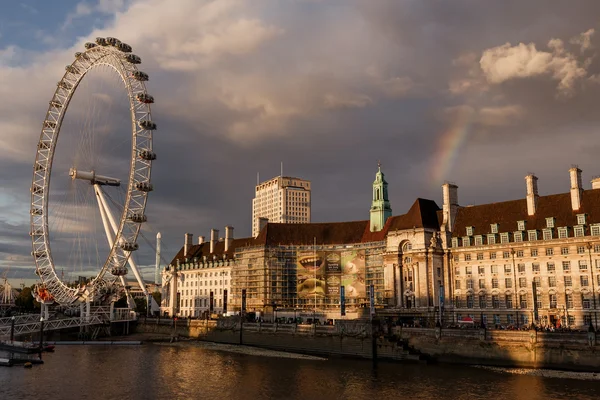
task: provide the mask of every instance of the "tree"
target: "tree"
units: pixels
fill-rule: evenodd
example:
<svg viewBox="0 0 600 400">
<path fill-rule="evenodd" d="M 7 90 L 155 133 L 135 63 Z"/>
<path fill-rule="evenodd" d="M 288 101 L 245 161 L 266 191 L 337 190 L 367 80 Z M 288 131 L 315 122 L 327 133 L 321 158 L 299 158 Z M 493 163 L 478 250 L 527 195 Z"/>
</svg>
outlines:
<svg viewBox="0 0 600 400">
<path fill-rule="evenodd" d="M 25 311 L 33 311 L 35 308 L 33 295 L 31 287 L 24 287 L 20 292 L 15 301 L 15 305 L 21 309 Z"/>
<path fill-rule="evenodd" d="M 147 311 L 147 301 L 145 297 L 136 297 L 138 298 L 134 298 L 134 299 L 136 306 L 136 311 L 142 315 L 146 315 Z"/>
</svg>

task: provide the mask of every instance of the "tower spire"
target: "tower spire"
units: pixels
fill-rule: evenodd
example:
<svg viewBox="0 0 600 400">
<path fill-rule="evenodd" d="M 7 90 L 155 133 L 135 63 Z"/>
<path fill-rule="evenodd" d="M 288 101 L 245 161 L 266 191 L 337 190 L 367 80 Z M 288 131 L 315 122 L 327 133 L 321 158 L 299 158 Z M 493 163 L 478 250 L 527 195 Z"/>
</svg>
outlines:
<svg viewBox="0 0 600 400">
<path fill-rule="evenodd" d="M 383 228 L 387 219 L 392 215 L 391 207 L 388 198 L 387 183 L 385 180 L 383 172 L 381 172 L 381 162 L 378 160 L 378 169 L 375 180 L 373 183 L 373 197 L 370 212 L 370 228 L 371 232 L 381 231 Z"/>
</svg>

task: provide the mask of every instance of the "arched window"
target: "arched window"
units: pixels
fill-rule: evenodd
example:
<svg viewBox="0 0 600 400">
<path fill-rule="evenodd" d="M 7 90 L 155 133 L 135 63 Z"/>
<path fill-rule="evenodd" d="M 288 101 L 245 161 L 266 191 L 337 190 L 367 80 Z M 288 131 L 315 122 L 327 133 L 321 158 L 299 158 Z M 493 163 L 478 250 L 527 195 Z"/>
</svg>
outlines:
<svg viewBox="0 0 600 400">
<path fill-rule="evenodd" d="M 412 244 L 409 242 L 405 242 L 402 246 L 402 252 L 412 251 Z"/>
<path fill-rule="evenodd" d="M 380 193 L 379 189 L 376 189 L 376 200 L 379 200 L 380 198 Z"/>
</svg>

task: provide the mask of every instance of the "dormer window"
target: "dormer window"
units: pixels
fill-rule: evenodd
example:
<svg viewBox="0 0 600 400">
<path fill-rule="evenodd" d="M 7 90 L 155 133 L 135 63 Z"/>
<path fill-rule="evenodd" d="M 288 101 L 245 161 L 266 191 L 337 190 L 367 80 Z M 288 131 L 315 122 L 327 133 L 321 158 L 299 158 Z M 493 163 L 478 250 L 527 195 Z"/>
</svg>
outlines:
<svg viewBox="0 0 600 400">
<path fill-rule="evenodd" d="M 528 231 L 528 240 L 531 241 L 536 241 L 538 238 L 538 234 L 537 230 L 532 230 Z"/>
<path fill-rule="evenodd" d="M 468 236 L 472 236 L 473 234 L 473 228 L 472 226 L 468 226 L 467 228 L 466 226 L 466 235 Z"/>
<path fill-rule="evenodd" d="M 488 234 L 487 237 L 487 243 L 491 245 L 494 244 L 496 244 L 496 234 Z"/>
<path fill-rule="evenodd" d="M 554 228 L 554 221 L 555 221 L 554 217 L 550 217 L 546 218 L 546 227 L 549 228 Z"/>
<path fill-rule="evenodd" d="M 586 223 L 586 214 L 578 214 L 577 217 L 577 224 L 580 225 L 585 225 Z"/>
<path fill-rule="evenodd" d="M 522 242 L 523 240 L 523 233 L 520 231 L 518 231 L 513 233 L 514 242 Z"/>
<path fill-rule="evenodd" d="M 476 236 L 475 237 L 475 246 L 479 246 L 483 245 L 483 237 L 482 235 L 478 235 Z"/>
<path fill-rule="evenodd" d="M 453 239 L 452 237 L 452 246 L 453 248 L 457 248 L 458 246 L 458 238 L 454 237 Z"/>
<path fill-rule="evenodd" d="M 518 221 L 517 224 L 518 225 L 517 229 L 520 231 L 524 231 L 525 229 L 525 221 Z"/>
<path fill-rule="evenodd" d="M 584 227 L 582 226 L 578 226 L 574 227 L 574 236 L 577 237 L 583 237 L 584 235 Z"/>
<path fill-rule="evenodd" d="M 491 230 L 491 233 L 496 234 L 498 233 L 498 225 L 496 222 L 495 224 L 491 224 L 490 226 Z"/>
<path fill-rule="evenodd" d="M 501 243 L 509 243 L 509 234 L 505 232 L 506 233 L 501 233 L 500 238 Z"/>
<path fill-rule="evenodd" d="M 591 226 L 591 235 L 596 236 L 600 236 L 600 225 L 598 224 Z"/>
<path fill-rule="evenodd" d="M 543 240 L 549 240 L 553 239 L 553 233 L 552 229 L 544 229 L 543 232 Z"/>
<path fill-rule="evenodd" d="M 463 239 L 463 247 L 467 247 L 471 245 L 471 238 L 467 236 L 466 235 Z"/>
<path fill-rule="evenodd" d="M 559 239 L 563 239 L 568 238 L 568 228 L 566 227 L 560 227 L 562 228 L 558 228 L 558 235 Z"/>
</svg>

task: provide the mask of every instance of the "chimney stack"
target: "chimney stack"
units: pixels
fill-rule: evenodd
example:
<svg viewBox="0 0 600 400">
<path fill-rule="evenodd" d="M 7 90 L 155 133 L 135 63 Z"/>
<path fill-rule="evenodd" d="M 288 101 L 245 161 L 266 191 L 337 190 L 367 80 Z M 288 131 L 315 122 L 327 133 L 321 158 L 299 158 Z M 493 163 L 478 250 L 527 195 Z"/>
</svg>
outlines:
<svg viewBox="0 0 600 400">
<path fill-rule="evenodd" d="M 582 171 L 576 166 L 574 166 L 569 170 L 570 176 L 570 182 L 571 186 L 570 190 L 571 194 L 571 198 L 572 210 L 575 211 L 579 210 L 581 208 L 582 186 L 582 180 L 581 175 Z"/>
<path fill-rule="evenodd" d="M 535 215 L 537 207 L 538 199 L 539 199 L 538 188 L 537 183 L 538 179 L 534 174 L 530 174 L 525 177 L 527 192 L 527 211 L 529 216 Z"/>
<path fill-rule="evenodd" d="M 199 236 L 198 239 L 198 244 L 200 245 L 204 243 L 205 241 L 205 236 Z"/>
<path fill-rule="evenodd" d="M 192 245 L 193 238 L 193 234 L 189 233 L 186 233 L 185 235 L 184 246 L 184 257 L 186 257 L 187 258 L 190 252 Z"/>
<path fill-rule="evenodd" d="M 225 252 L 229 251 L 233 242 L 233 227 L 231 226 L 226 226 L 225 229 Z"/>
<path fill-rule="evenodd" d="M 211 229 L 210 249 L 210 254 L 214 253 L 215 247 L 218 241 L 218 237 L 219 231 L 216 229 Z"/>
<path fill-rule="evenodd" d="M 446 227 L 446 231 L 452 231 L 455 219 L 458 209 L 458 186 L 450 183 L 446 183 L 442 185 L 443 191 L 443 225 Z"/>
<path fill-rule="evenodd" d="M 257 235 L 258 236 L 263 229 L 268 223 L 268 218 L 264 217 L 259 217 L 258 220 L 259 227 Z"/>
<path fill-rule="evenodd" d="M 598 177 L 594 177 L 591 182 L 592 186 L 592 189 L 600 189 L 600 176 L 596 176 Z"/>
</svg>

